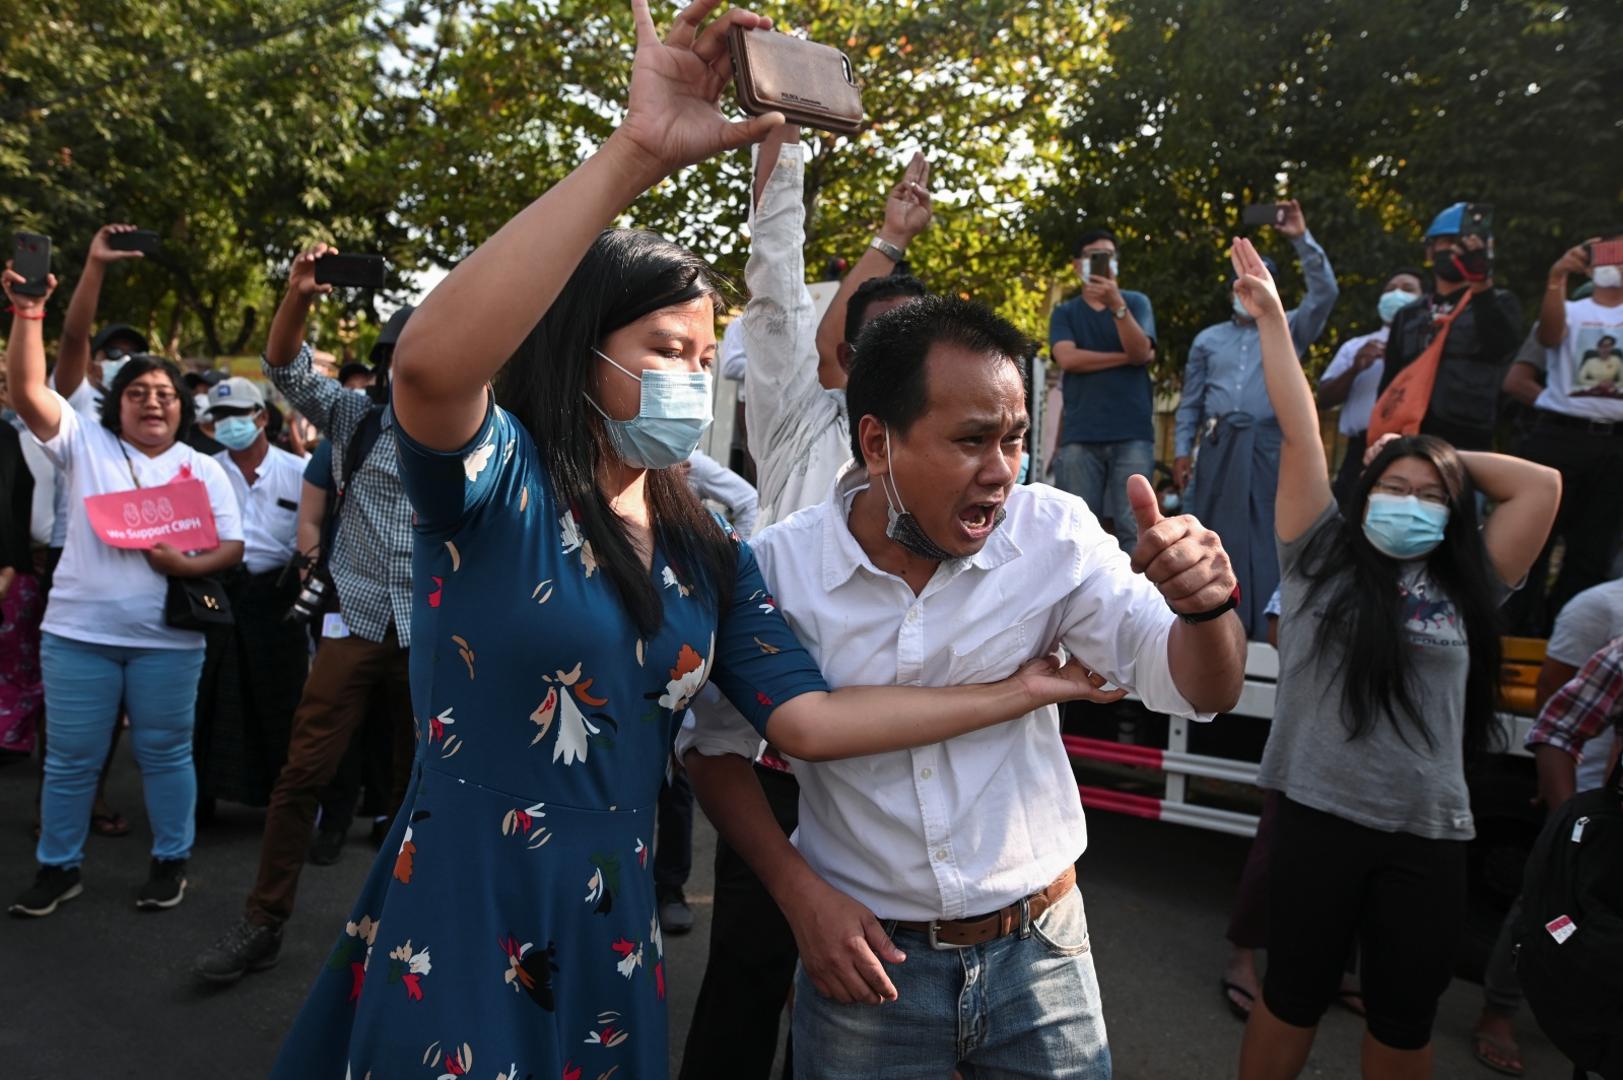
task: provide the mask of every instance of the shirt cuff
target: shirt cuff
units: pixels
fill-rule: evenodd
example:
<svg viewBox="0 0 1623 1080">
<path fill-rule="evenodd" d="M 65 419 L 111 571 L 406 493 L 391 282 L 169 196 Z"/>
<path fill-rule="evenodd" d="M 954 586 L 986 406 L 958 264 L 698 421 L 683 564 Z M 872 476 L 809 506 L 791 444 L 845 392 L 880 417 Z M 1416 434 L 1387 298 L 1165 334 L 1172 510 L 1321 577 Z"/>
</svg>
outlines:
<svg viewBox="0 0 1623 1080">
<path fill-rule="evenodd" d="M 719 697 L 714 701 L 706 701 L 701 697 L 693 702 L 678 732 L 675 744 L 675 756 L 679 762 L 692 750 L 709 757 L 733 754 L 752 761 L 757 757 L 764 743 L 760 736 L 746 720 Z"/>
<path fill-rule="evenodd" d="M 1530 729 L 1525 741 L 1525 748 L 1530 750 L 1539 745 L 1548 745 L 1577 759 L 1582 758 L 1582 740 L 1575 739 L 1573 734 L 1554 725 L 1540 722 Z"/>
</svg>

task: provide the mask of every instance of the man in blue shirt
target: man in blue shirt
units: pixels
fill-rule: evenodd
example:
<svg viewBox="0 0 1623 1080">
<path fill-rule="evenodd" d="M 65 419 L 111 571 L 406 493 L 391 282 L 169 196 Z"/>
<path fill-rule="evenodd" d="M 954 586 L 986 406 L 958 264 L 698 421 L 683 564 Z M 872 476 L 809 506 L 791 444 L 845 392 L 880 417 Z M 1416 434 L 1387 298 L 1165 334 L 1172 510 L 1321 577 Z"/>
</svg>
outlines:
<svg viewBox="0 0 1623 1080">
<path fill-rule="evenodd" d="M 1135 473 L 1151 478 L 1154 461 L 1151 382 L 1146 368 L 1154 356 L 1154 318 L 1149 298 L 1140 292 L 1118 289 L 1118 245 L 1112 233 L 1102 229 L 1088 232 L 1080 239 L 1075 266 L 1083 284 L 1083 294 L 1053 309 L 1050 327 L 1051 354 L 1064 373 L 1062 431 L 1054 466 L 1056 486 L 1080 497 L 1110 527 L 1123 550 L 1131 552 L 1136 543 L 1136 521 L 1126 501 L 1126 481 Z"/>
<path fill-rule="evenodd" d="M 1174 480 L 1184 492 L 1184 508 L 1220 535 L 1234 564 L 1242 594 L 1238 611 L 1250 639 L 1264 640 L 1267 628 L 1263 610 L 1279 579 L 1274 532 L 1274 509 L 1281 435 L 1263 380 L 1258 328 L 1235 298 L 1232 318 L 1199 332 L 1190 347 L 1176 419 Z M 1299 202 L 1280 203 L 1285 212 L 1276 228 L 1296 249 L 1306 284 L 1306 295 L 1298 308 L 1286 313 L 1290 333 L 1299 357 L 1322 334 L 1339 290 L 1324 249 L 1309 235 Z M 1197 433 L 1202 434 L 1199 469 L 1191 479 Z"/>
</svg>

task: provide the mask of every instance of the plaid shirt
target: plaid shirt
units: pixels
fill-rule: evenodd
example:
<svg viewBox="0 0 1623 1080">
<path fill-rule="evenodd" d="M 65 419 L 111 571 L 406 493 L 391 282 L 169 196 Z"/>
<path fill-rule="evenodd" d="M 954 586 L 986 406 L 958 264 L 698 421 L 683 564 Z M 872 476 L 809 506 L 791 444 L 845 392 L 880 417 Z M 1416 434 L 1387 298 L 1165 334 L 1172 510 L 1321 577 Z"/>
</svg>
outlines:
<svg viewBox="0 0 1623 1080">
<path fill-rule="evenodd" d="M 1528 747 L 1546 743 L 1575 757 L 1581 757 L 1581 749 L 1588 740 L 1600 734 L 1610 725 L 1623 726 L 1623 636 L 1613 640 L 1590 657 L 1578 674 L 1564 685 L 1546 704 L 1525 742 Z"/>
<path fill-rule="evenodd" d="M 384 430 L 353 477 L 340 526 L 328 564 L 339 597 L 343 620 L 352 634 L 380 644 L 393 624 L 402 649 L 410 645 L 411 607 L 412 511 L 399 475 L 391 412 L 384 412 Z M 335 484 L 342 482 L 345 455 L 356 428 L 373 406 L 369 396 L 343 389 L 337 381 L 314 372 L 311 347 L 306 343 L 292 362 L 280 368 L 263 364 L 267 377 L 293 407 L 313 423 L 333 445 L 332 467 Z"/>
</svg>

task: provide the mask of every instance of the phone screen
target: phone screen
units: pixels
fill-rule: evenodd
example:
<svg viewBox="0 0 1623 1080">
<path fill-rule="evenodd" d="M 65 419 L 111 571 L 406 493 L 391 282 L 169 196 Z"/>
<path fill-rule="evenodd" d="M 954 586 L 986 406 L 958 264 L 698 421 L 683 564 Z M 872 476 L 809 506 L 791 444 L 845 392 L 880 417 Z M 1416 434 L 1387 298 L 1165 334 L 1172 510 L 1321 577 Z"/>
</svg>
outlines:
<svg viewBox="0 0 1623 1080">
<path fill-rule="evenodd" d="M 1623 265 L 1623 240 L 1610 240 L 1591 245 L 1589 253 L 1590 266 Z"/>
<path fill-rule="evenodd" d="M 14 287 L 14 291 L 22 295 L 41 296 L 45 295 L 50 263 L 51 242 L 49 237 L 39 234 L 20 232 L 16 235 L 12 269 L 27 280 Z"/>
<path fill-rule="evenodd" d="M 1282 223 L 1284 217 L 1283 208 L 1280 204 L 1273 203 L 1247 205 L 1242 214 L 1242 223 L 1249 226 L 1270 225 L 1277 226 Z"/>
<path fill-rule="evenodd" d="M 1107 252 L 1089 252 L 1089 270 L 1091 276 L 1106 277 L 1111 276 L 1111 255 Z"/>
<path fill-rule="evenodd" d="M 329 254 L 319 257 L 315 262 L 315 279 L 318 284 L 371 288 L 382 288 L 385 284 L 386 267 L 384 258 L 380 255 L 370 254 Z"/>
</svg>

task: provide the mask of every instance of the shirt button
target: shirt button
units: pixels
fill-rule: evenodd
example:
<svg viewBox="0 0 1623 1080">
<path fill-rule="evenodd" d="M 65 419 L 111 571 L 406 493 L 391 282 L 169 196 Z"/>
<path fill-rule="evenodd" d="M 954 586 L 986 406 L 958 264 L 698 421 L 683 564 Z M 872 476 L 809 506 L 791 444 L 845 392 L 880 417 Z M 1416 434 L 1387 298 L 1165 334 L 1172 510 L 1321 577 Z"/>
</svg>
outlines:
<svg viewBox="0 0 1623 1080">
<path fill-rule="evenodd" d="M 918 618 L 918 608 L 910 608 L 906 617 L 906 621 L 910 623 L 916 622 Z"/>
<path fill-rule="evenodd" d="M 943 849 L 938 851 L 934 854 L 937 861 L 944 862 L 948 860 L 950 856 L 950 854 L 947 850 Z"/>
<path fill-rule="evenodd" d="M 920 775 L 921 778 L 927 780 L 931 778 L 933 774 L 933 769 L 926 767 L 921 770 Z"/>
</svg>

